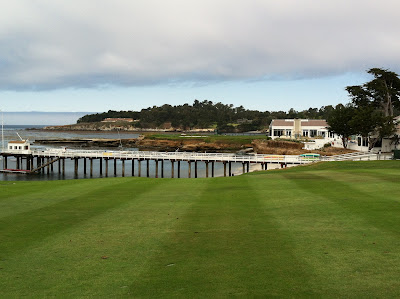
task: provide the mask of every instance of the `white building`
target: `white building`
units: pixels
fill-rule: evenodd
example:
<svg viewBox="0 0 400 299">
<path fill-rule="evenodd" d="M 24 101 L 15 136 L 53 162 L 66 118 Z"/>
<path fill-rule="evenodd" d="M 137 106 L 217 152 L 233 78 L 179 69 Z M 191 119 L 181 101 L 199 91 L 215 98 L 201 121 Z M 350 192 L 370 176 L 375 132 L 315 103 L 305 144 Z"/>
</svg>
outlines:
<svg viewBox="0 0 400 299">
<path fill-rule="evenodd" d="M 372 149 L 369 149 L 369 143 L 368 138 L 359 135 L 350 136 L 348 143 L 347 148 L 353 150 L 365 152 L 370 151 L 377 153 L 378 152 L 390 152 L 395 149 L 400 149 L 400 144 L 396 144 L 393 138 L 384 138 L 375 143 Z M 343 144 L 341 138 L 335 138 L 332 142 L 332 146 L 337 147 L 343 147 Z M 400 136 L 400 115 L 394 119 L 397 123 L 395 135 Z"/>
<path fill-rule="evenodd" d="M 322 138 L 320 139 L 330 138 L 329 133 L 327 122 L 325 120 L 307 119 L 276 119 L 271 121 L 270 128 L 270 137 L 273 139 L 278 138 L 284 138 L 295 139 L 304 137 L 305 138 Z M 334 134 L 331 134 L 332 139 Z"/>
<path fill-rule="evenodd" d="M 269 130 L 271 139 L 279 138 L 292 139 L 305 139 L 304 146 L 305 149 L 312 150 L 317 149 L 323 147 L 326 143 L 334 141 L 336 135 L 328 131 L 328 125 L 326 120 L 310 119 L 276 119 L 271 122 Z"/>
<path fill-rule="evenodd" d="M 343 148 L 343 145 L 341 137 L 329 131 L 329 127 L 326 120 L 305 119 L 276 119 L 271 122 L 269 130 L 270 134 L 269 134 L 272 139 L 280 138 L 289 139 L 305 139 L 304 144 L 304 149 L 312 150 L 322 148 L 325 144 L 330 143 L 331 146 L 336 147 Z M 369 148 L 368 139 L 358 135 L 350 136 L 347 147 L 348 149 L 365 152 L 370 151 Z M 400 149 L 400 144 L 395 144 L 391 138 L 385 138 L 377 142 L 371 150 L 373 152 L 389 152 L 395 149 Z M 400 136 L 400 117 L 397 117 L 396 120 L 398 122 L 396 135 Z"/>
<path fill-rule="evenodd" d="M 23 154 L 29 154 L 31 153 L 30 148 L 30 142 L 27 140 L 22 140 L 20 141 L 9 141 L 8 144 L 7 148 L 7 152 Z"/>
</svg>

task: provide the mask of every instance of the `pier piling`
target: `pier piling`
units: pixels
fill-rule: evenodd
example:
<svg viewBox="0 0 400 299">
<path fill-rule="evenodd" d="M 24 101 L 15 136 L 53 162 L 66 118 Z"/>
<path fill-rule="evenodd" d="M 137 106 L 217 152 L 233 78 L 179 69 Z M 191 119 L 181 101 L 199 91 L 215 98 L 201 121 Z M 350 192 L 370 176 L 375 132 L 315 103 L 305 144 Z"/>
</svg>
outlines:
<svg viewBox="0 0 400 299">
<path fill-rule="evenodd" d="M 93 174 L 93 158 L 90 158 L 90 175 L 92 178 Z"/>
<path fill-rule="evenodd" d="M 74 172 L 75 176 L 78 176 L 78 158 L 74 158 L 74 164 L 75 168 L 74 166 Z"/>
<path fill-rule="evenodd" d="M 126 161 L 131 161 L 131 168 L 132 176 L 135 176 L 135 160 L 137 160 L 138 176 L 142 177 L 142 161 L 146 161 L 145 169 L 146 173 L 146 177 L 150 177 L 150 166 L 155 168 L 154 178 L 164 178 L 164 162 L 167 161 L 171 167 L 171 178 L 182 178 L 182 161 L 187 161 L 187 176 L 183 174 L 183 177 L 196 178 L 205 176 L 206 178 L 215 176 L 215 163 L 219 163 L 223 168 L 223 176 L 233 176 L 236 169 L 242 162 L 242 168 L 241 172 L 245 173 L 250 171 L 250 163 L 254 163 L 256 168 L 261 167 L 261 170 L 268 170 L 268 163 L 278 165 L 285 168 L 289 164 L 291 165 L 309 163 L 300 157 L 293 156 L 273 157 L 271 158 L 261 155 L 242 156 L 229 154 L 205 153 L 171 152 L 162 153 L 152 152 L 111 152 L 98 151 L 56 150 L 40 150 L 27 154 L 5 151 L 0 154 L 3 158 L 2 165 L 4 169 L 13 168 L 25 170 L 37 173 L 45 173 L 49 174 L 55 172 L 54 164 L 58 159 L 58 173 L 65 176 L 65 159 L 70 159 L 75 177 L 84 174 L 89 173 L 88 167 L 90 167 L 90 177 L 96 176 L 96 170 L 103 176 L 103 159 L 105 159 L 105 168 L 106 176 L 108 176 L 109 164 L 111 158 L 113 160 L 114 172 L 114 176 L 126 176 Z M 83 170 L 79 170 L 79 162 L 83 158 Z M 13 157 L 12 162 L 12 166 L 10 168 L 8 157 Z M 99 160 L 99 170 L 95 165 L 95 160 Z M 197 162 L 201 163 L 200 170 Z M 191 166 L 194 164 L 194 172 Z M 91 166 L 88 165 L 88 159 Z"/>
<path fill-rule="evenodd" d="M 99 169 L 100 175 L 104 174 L 103 173 L 103 160 L 101 157 L 99 160 L 100 165 L 98 166 L 100 166 Z"/>
</svg>

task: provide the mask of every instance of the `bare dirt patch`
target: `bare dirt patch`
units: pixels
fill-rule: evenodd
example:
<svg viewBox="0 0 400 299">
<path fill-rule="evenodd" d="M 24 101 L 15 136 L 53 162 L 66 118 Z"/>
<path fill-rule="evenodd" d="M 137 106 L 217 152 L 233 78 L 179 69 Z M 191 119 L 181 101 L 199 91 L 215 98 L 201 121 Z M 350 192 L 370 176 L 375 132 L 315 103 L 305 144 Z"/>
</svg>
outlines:
<svg viewBox="0 0 400 299">
<path fill-rule="evenodd" d="M 326 147 L 319 150 L 306 150 L 302 149 L 303 143 L 287 141 L 262 140 L 253 140 L 252 145 L 255 153 L 264 154 L 291 155 L 298 155 L 306 153 L 315 153 L 327 156 L 343 154 L 345 153 L 354 152 L 353 150 L 343 149 L 344 148 Z"/>
</svg>

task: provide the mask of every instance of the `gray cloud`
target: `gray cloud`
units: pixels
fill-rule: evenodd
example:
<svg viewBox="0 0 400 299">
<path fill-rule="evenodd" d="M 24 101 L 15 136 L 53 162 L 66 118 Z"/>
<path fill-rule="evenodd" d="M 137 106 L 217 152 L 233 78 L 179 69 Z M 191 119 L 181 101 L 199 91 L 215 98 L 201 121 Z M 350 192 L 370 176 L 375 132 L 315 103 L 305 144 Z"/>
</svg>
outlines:
<svg viewBox="0 0 400 299">
<path fill-rule="evenodd" d="M 370 0 L 335 1 L 295 0 L 250 0 L 246 1 L 178 0 L 165 1 L 147 0 L 83 1 L 21 0 L 6 2 L 0 12 L 0 88 L 8 90 L 39 89 L 52 89 L 68 87 L 93 87 L 105 85 L 125 85 L 130 86 L 174 82 L 269 79 L 273 78 L 286 79 L 328 76 L 342 73 L 363 71 L 370 67 L 386 67 L 396 71 L 400 70 L 400 42 L 398 38 L 400 23 L 397 13 L 400 9 L 400 2 L 393 0 L 374 1 Z"/>
</svg>

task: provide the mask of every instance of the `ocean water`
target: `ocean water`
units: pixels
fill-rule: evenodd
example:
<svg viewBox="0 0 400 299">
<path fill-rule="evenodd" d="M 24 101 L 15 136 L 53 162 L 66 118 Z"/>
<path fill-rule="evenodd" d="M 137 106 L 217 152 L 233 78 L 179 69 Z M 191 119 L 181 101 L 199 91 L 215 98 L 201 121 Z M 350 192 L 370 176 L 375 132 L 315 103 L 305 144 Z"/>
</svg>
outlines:
<svg viewBox="0 0 400 299">
<path fill-rule="evenodd" d="M 86 138 L 107 138 L 118 139 L 137 138 L 139 135 L 135 133 L 123 132 L 81 132 L 77 131 L 65 132 L 46 131 L 41 130 L 45 125 L 9 125 L 4 127 L 3 133 L 4 139 L 0 148 L 6 148 L 9 141 L 15 140 L 19 140 L 18 134 L 24 139 L 30 139 L 32 149 L 44 149 L 59 146 L 43 145 L 35 144 L 35 139 L 52 139 L 63 138 L 67 139 Z M 117 159 L 117 174 L 114 176 L 114 166 L 113 161 L 109 161 L 109 172 L 107 177 L 105 173 L 105 162 L 103 159 L 103 174 L 100 176 L 100 163 L 98 159 L 93 160 L 93 176 L 90 176 L 90 163 L 87 159 L 87 173 L 84 174 L 83 164 L 83 159 L 79 160 L 78 175 L 74 175 L 74 161 L 69 159 L 65 159 L 66 165 L 65 175 L 59 174 L 58 169 L 58 162 L 53 164 L 53 172 L 47 174 L 47 170 L 43 173 L 31 175 L 20 174 L 0 173 L 0 181 L 50 180 L 83 179 L 113 177 L 122 177 L 122 162 Z M 188 163 L 183 160 L 180 164 L 180 178 L 188 178 Z M 206 170 L 205 163 L 197 162 L 198 178 L 206 177 Z M 171 177 L 171 163 L 168 161 L 164 161 L 164 178 Z M 132 176 L 132 161 L 125 161 L 125 177 Z M 242 163 L 232 163 L 232 171 L 236 176 L 242 172 Z M 223 176 L 223 167 L 222 163 L 215 163 L 215 169 L 214 176 Z M 155 161 L 149 161 L 149 177 L 156 177 L 155 170 Z M 8 169 L 16 169 L 16 159 L 8 157 Z M 141 177 L 146 176 L 147 168 L 146 161 L 141 162 Z M 138 162 L 134 161 L 135 176 L 138 176 Z M 178 172 L 177 165 L 179 163 L 174 163 L 174 175 L 176 179 Z M 191 163 L 191 177 L 194 178 L 194 163 Z M 113 150 L 113 152 L 119 148 L 108 148 L 104 147 L 95 149 Z M 135 148 L 122 148 L 121 150 L 130 150 L 135 151 L 139 149 Z M 159 164 L 159 170 L 158 177 L 161 177 L 161 164 Z M 211 163 L 209 166 L 209 176 L 211 176 Z M 0 168 L 3 169 L 3 161 L 0 161 Z M 25 159 L 22 168 L 26 168 Z M 91 149 L 86 147 L 85 150 Z"/>
<path fill-rule="evenodd" d="M 4 144 L 11 140 L 19 140 L 18 133 L 23 140 L 28 139 L 33 143 L 33 147 L 40 147 L 39 145 L 35 145 L 34 143 L 36 139 L 64 139 L 87 138 L 106 138 L 115 139 L 122 138 L 120 139 L 136 138 L 140 135 L 136 133 L 124 132 L 113 131 L 107 132 L 100 132 L 96 131 L 92 132 L 84 131 L 72 131 L 66 132 L 39 130 L 47 126 L 45 125 L 4 125 Z"/>
</svg>

